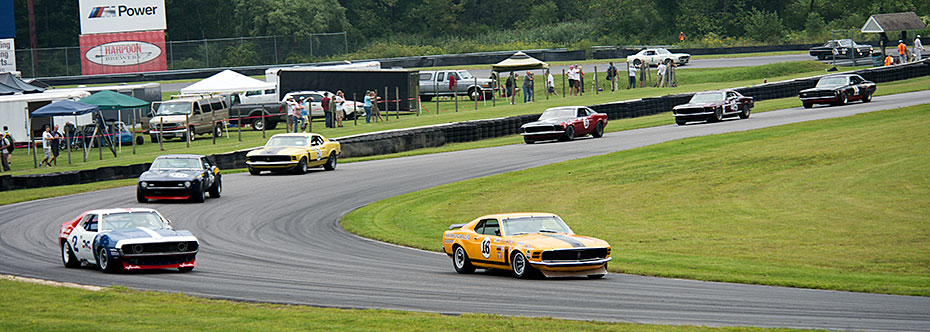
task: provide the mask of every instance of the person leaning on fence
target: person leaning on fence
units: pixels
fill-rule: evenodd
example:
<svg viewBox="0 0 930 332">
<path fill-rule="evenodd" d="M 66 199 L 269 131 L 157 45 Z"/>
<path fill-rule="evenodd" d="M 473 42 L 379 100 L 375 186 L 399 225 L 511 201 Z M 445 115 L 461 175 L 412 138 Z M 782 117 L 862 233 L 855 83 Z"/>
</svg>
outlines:
<svg viewBox="0 0 930 332">
<path fill-rule="evenodd" d="M 922 46 L 921 35 L 917 35 L 914 42 L 914 47 L 915 61 L 921 61 L 922 59 L 922 52 L 926 50 L 925 49 L 923 45 Z"/>
<path fill-rule="evenodd" d="M 609 66 L 608 66 L 606 74 L 606 79 L 611 82 L 610 83 L 611 87 L 611 91 L 615 91 L 617 87 L 617 77 L 618 71 L 616 67 L 614 66 L 613 62 L 609 62 Z"/>
<path fill-rule="evenodd" d="M 334 118 L 333 110 L 329 108 L 331 100 L 329 92 L 324 92 L 324 96 L 321 102 L 321 106 L 324 112 L 324 126 L 327 128 L 333 128 L 333 116 Z"/>
<path fill-rule="evenodd" d="M 549 69 L 546 69 L 546 86 L 548 90 L 549 94 L 551 94 L 555 95 L 556 91 L 554 83 L 554 77 Z"/>
<path fill-rule="evenodd" d="M 76 135 L 76 128 L 75 124 L 71 123 L 70 121 L 66 121 L 64 126 L 64 130 L 66 137 L 66 141 L 65 139 L 66 144 L 65 148 L 70 149 L 74 144 L 77 140 Z"/>
<path fill-rule="evenodd" d="M 629 64 L 628 62 L 628 85 L 627 89 L 635 88 L 636 86 L 636 82 L 637 74 L 636 76 L 637 68 L 631 61 Z"/>
<path fill-rule="evenodd" d="M 9 158 L 11 152 L 9 148 L 11 147 L 13 143 L 11 139 L 6 135 L 0 135 L 0 164 L 2 164 L 2 171 L 11 171 L 9 163 Z"/>
<path fill-rule="evenodd" d="M 663 62 L 658 65 L 657 70 L 657 81 L 656 86 L 659 87 L 663 87 L 667 85 L 665 83 L 666 79 L 666 74 L 668 66 L 667 66 L 665 62 Z"/>
<path fill-rule="evenodd" d="M 534 84 L 533 83 L 534 78 L 531 72 L 527 71 L 522 84 L 524 93 L 524 103 L 528 103 L 528 102 L 532 101 Z"/>
<path fill-rule="evenodd" d="M 380 110 L 379 101 L 381 99 L 377 94 L 377 90 L 371 90 L 372 109 L 372 113 L 377 122 L 384 121 L 384 119 L 381 114 Z M 387 110 L 387 104 L 385 101 L 385 110 Z"/>
<path fill-rule="evenodd" d="M 51 141 L 54 139 L 51 133 L 51 129 L 49 125 L 44 125 L 44 129 L 42 135 L 42 146 L 44 153 L 44 159 L 40 162 L 40 166 L 52 167 L 49 161 L 51 158 Z"/>
<path fill-rule="evenodd" d="M 371 122 L 372 112 L 372 103 L 371 96 L 372 94 L 370 90 L 367 90 L 364 97 L 363 102 L 363 106 L 365 113 L 366 124 Z"/>
<path fill-rule="evenodd" d="M 61 148 L 61 144 L 63 139 L 63 134 L 59 132 L 59 126 L 55 124 L 54 129 L 51 133 L 52 137 L 51 143 L 51 147 L 52 157 L 49 163 L 54 164 L 52 165 L 57 166 L 57 157 L 59 156 L 59 152 Z"/>
<path fill-rule="evenodd" d="M 336 104 L 336 110 L 335 114 L 336 122 L 337 127 L 343 127 L 342 121 L 345 115 L 344 107 L 345 101 L 344 95 L 341 90 L 337 92 L 333 102 Z"/>
</svg>

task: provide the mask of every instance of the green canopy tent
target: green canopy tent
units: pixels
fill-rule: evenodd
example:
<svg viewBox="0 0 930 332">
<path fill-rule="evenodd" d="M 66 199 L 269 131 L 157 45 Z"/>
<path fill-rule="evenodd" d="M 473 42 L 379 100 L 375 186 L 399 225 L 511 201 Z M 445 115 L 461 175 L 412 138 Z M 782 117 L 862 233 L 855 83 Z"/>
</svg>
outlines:
<svg viewBox="0 0 930 332">
<path fill-rule="evenodd" d="M 133 110 L 150 106 L 148 102 L 134 97 L 107 90 L 103 90 L 80 100 L 81 103 L 96 105 L 101 111 L 108 110 L 113 110 L 117 111 L 117 122 L 122 123 L 122 110 Z M 142 144 L 145 139 L 136 140 L 134 136 L 131 140 L 133 144 L 133 153 L 135 153 L 135 143 Z M 122 143 L 122 136 L 123 130 L 117 126 L 117 131 L 118 138 L 116 141 Z M 135 121 L 138 119 L 135 112 L 133 111 L 131 121 L 133 125 L 131 128 L 135 128 Z M 134 135 L 130 128 L 130 135 Z"/>
</svg>

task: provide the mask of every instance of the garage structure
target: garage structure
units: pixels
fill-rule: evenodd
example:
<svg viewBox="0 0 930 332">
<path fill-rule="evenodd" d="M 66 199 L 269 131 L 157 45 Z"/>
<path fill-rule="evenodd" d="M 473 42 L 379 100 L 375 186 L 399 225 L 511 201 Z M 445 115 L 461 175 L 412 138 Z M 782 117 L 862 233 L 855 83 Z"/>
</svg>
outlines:
<svg viewBox="0 0 930 332">
<path fill-rule="evenodd" d="M 866 23 L 861 27 L 861 32 L 866 33 L 877 33 L 881 35 L 881 43 L 882 55 L 885 56 L 885 47 L 888 46 L 889 42 L 893 43 L 886 33 L 900 31 L 900 40 L 908 42 L 907 31 L 913 31 L 922 30 L 927 28 L 921 19 L 913 12 L 903 12 L 898 13 L 877 14 L 870 16 Z"/>
</svg>

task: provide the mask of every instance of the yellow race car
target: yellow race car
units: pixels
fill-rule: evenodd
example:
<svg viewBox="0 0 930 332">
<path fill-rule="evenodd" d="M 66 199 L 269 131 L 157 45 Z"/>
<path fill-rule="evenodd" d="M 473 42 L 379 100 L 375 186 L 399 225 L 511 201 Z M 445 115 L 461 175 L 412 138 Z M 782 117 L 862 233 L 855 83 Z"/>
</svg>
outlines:
<svg viewBox="0 0 930 332">
<path fill-rule="evenodd" d="M 318 134 L 308 133 L 274 134 L 263 147 L 249 152 L 246 156 L 246 161 L 250 174 L 257 175 L 266 170 L 274 172 L 292 171 L 298 174 L 305 174 L 310 167 L 322 167 L 330 172 L 336 168 L 338 155 L 342 152 L 340 143 L 328 139 Z"/>
<path fill-rule="evenodd" d="M 549 277 L 587 276 L 592 279 L 600 278 L 607 274 L 606 267 L 610 260 L 611 246 L 605 241 L 590 237 L 575 235 L 559 216 L 547 213 L 509 213 L 483 216 L 465 224 L 453 224 L 443 234 L 443 251 L 451 257 L 456 272 L 463 274 L 474 272 L 476 268 L 493 269 L 510 269 L 516 278 L 526 278 L 541 275 Z"/>
</svg>

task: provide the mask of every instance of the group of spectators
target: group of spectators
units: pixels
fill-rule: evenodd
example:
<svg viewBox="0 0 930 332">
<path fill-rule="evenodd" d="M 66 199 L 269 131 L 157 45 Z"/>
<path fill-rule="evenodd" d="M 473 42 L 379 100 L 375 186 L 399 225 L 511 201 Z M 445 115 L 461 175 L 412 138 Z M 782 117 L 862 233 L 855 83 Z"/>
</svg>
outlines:
<svg viewBox="0 0 930 332">
<path fill-rule="evenodd" d="M 889 66 L 896 63 L 901 64 L 908 62 L 908 56 L 907 47 L 903 40 L 899 40 L 899 43 L 897 47 L 898 55 L 897 60 L 893 59 L 890 54 L 885 56 L 884 62 L 884 66 Z M 918 61 L 922 60 L 922 53 L 925 49 L 921 41 L 921 36 L 917 35 L 914 41 L 913 52 L 914 55 L 913 60 Z"/>
<path fill-rule="evenodd" d="M 313 106 L 312 104 L 313 100 L 309 97 L 299 97 L 289 96 L 284 100 L 287 107 L 286 115 L 287 117 L 287 133 L 297 133 L 302 132 L 307 133 L 312 131 L 312 117 L 311 113 Z M 343 127 L 342 121 L 345 117 L 345 98 L 342 91 L 338 91 L 332 95 L 326 91 L 320 103 L 324 113 L 324 123 L 326 128 Z"/>
</svg>

